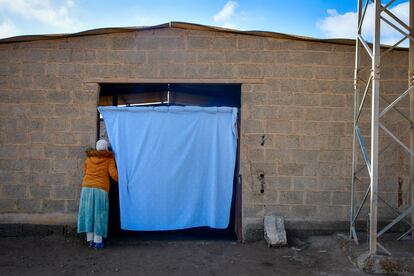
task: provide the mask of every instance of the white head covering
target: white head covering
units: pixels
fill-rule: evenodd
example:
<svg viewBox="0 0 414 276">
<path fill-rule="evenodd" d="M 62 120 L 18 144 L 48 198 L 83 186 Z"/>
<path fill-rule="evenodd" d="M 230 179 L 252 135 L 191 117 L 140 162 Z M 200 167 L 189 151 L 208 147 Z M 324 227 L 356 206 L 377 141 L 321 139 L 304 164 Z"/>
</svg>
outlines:
<svg viewBox="0 0 414 276">
<path fill-rule="evenodd" d="M 100 139 L 100 140 L 96 142 L 96 150 L 108 150 L 108 142 L 104 139 Z"/>
</svg>

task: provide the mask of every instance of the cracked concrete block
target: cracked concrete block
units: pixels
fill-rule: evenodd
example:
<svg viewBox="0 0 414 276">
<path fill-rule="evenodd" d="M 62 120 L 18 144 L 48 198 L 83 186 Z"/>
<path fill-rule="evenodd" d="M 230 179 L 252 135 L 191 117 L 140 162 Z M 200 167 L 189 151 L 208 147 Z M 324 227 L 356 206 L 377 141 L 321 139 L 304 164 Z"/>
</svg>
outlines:
<svg viewBox="0 0 414 276">
<path fill-rule="evenodd" d="M 268 215 L 264 217 L 264 237 L 269 247 L 274 246 L 279 247 L 287 245 L 286 231 L 285 230 L 284 224 L 284 220 L 283 218 L 278 216 L 278 217 L 272 215 Z"/>
</svg>

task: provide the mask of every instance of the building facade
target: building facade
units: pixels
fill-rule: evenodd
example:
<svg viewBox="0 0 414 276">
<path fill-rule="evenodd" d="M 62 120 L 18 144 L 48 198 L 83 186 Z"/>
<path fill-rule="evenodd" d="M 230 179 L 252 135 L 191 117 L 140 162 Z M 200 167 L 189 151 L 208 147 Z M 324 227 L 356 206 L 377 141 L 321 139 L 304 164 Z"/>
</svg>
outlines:
<svg viewBox="0 0 414 276">
<path fill-rule="evenodd" d="M 85 149 L 94 145 L 97 135 L 97 108 L 101 83 L 241 83 L 240 172 L 242 180 L 242 230 L 244 241 L 253 239 L 262 234 L 264 214 L 273 214 L 285 216 L 287 229 L 306 230 L 346 230 L 349 223 L 352 140 L 354 41 L 323 41 L 270 33 L 236 32 L 183 23 L 163 25 L 154 28 L 126 29 L 88 33 L 72 36 L 58 36 L 44 40 L 39 37 L 2 40 L 0 46 L 0 223 L 60 224 L 75 225 Z M 406 206 L 408 199 L 408 158 L 399 148 L 391 147 L 392 154 L 381 160 L 380 192 L 389 203 L 397 208 Z M 382 72 L 384 99 L 389 101 L 407 86 L 408 51 L 398 49 L 385 57 L 387 65 Z M 395 112 L 385 122 L 403 136 L 403 124 L 399 114 Z M 357 195 L 361 200 L 368 183 L 367 172 L 362 167 Z M 379 213 L 382 219 L 390 218 L 392 213 L 384 206 L 380 204 Z M 364 115 L 361 119 L 367 126 L 361 130 L 365 136 L 369 134 L 369 117 Z M 408 112 L 408 104 L 397 106 L 401 112 Z M 381 143 L 386 144 L 389 139 L 381 135 Z M 369 110 L 369 98 L 365 108 Z"/>
</svg>

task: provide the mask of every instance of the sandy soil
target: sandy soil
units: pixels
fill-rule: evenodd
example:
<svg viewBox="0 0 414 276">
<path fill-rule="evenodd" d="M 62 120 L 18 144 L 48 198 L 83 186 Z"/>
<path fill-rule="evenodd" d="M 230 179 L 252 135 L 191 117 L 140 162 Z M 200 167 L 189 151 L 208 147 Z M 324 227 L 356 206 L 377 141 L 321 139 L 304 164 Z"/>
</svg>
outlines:
<svg viewBox="0 0 414 276">
<path fill-rule="evenodd" d="M 357 270 L 347 259 L 333 236 L 315 236 L 302 241 L 297 240 L 296 245 L 283 248 L 268 248 L 264 242 L 260 242 L 244 244 L 226 240 L 214 241 L 188 240 L 161 240 L 146 241 L 131 239 L 117 239 L 112 241 L 107 248 L 100 250 L 87 248 L 80 239 L 58 235 L 39 237 L 0 237 L 0 275 L 88 275 L 92 274 L 109 275 L 257 275 L 365 275 Z"/>
</svg>

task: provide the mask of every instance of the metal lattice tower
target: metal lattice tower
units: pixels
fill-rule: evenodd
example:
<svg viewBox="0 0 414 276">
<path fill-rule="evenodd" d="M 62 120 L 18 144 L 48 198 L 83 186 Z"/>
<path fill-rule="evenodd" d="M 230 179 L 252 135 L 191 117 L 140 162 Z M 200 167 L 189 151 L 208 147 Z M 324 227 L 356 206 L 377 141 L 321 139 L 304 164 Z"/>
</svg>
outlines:
<svg viewBox="0 0 414 276">
<path fill-rule="evenodd" d="M 370 255 L 376 255 L 379 250 L 390 255 L 392 254 L 377 241 L 379 237 L 400 221 L 407 223 L 410 229 L 399 238 L 400 240 L 414 231 L 414 130 L 413 126 L 414 116 L 414 96 L 411 92 L 414 86 L 414 0 L 409 0 L 409 25 L 391 11 L 391 7 L 397 0 L 389 0 L 387 4 L 382 4 L 380 0 L 358 0 L 354 84 L 354 113 L 352 169 L 351 209 L 350 228 L 350 239 L 358 243 L 356 228 L 356 223 L 365 203 L 369 202 L 368 230 Z M 410 160 L 409 176 L 410 194 L 410 201 L 411 205 L 401 212 L 386 202 L 379 194 L 379 154 L 387 154 L 386 150 L 390 145 L 386 145 L 380 148 L 379 141 L 379 133 L 380 129 L 409 154 Z M 388 54 L 408 39 L 409 41 L 409 55 L 408 88 L 392 101 L 387 103 L 386 107 L 380 110 L 380 99 L 384 100 L 380 86 L 381 76 L 381 58 Z M 408 121 L 409 145 L 404 144 L 395 134 L 381 123 L 381 118 L 391 110 L 395 110 Z M 364 162 L 369 174 L 370 183 L 361 202 L 357 202 L 356 195 L 356 176 L 361 169 L 357 169 L 357 156 L 358 146 L 361 150 Z M 370 131 L 370 149 L 368 153 L 359 125 L 365 102 L 369 94 L 371 90 Z M 401 34 L 402 38 L 392 46 L 381 51 L 380 39 L 382 22 Z M 377 230 L 378 214 L 378 203 L 379 199 L 396 213 L 396 218 L 381 230 Z M 367 43 L 362 34 L 363 23 L 368 20 L 374 20 L 373 37 L 372 44 Z M 396 105 L 409 95 L 409 103 L 410 113 L 408 117 L 396 109 Z M 361 56 L 364 50 L 367 54 L 371 64 L 361 69 Z M 374 12 L 374 18 L 366 16 L 368 7 L 371 2 Z M 370 68 L 370 72 L 367 80 L 362 80 L 362 73 Z M 411 214 L 411 222 L 407 219 Z"/>
</svg>

